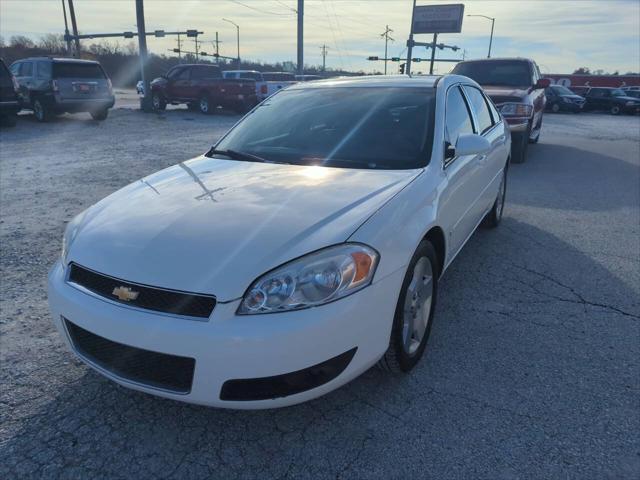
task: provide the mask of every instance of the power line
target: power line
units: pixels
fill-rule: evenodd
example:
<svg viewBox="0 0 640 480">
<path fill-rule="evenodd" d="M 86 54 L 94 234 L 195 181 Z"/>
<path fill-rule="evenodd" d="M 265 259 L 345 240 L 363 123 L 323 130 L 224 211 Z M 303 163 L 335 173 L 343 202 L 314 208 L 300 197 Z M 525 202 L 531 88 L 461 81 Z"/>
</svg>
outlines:
<svg viewBox="0 0 640 480">
<path fill-rule="evenodd" d="M 244 7 L 261 13 L 266 14 L 277 16 L 290 16 L 295 14 L 293 13 L 281 13 L 270 11 L 264 10 L 241 2 L 237 0 L 227 0 L 229 1 L 236 4 Z"/>
</svg>

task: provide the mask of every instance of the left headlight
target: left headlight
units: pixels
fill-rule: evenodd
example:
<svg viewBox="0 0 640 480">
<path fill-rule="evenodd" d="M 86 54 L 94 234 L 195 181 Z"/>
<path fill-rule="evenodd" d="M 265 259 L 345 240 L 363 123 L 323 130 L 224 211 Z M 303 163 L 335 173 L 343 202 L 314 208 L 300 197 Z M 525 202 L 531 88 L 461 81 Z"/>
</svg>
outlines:
<svg viewBox="0 0 640 480">
<path fill-rule="evenodd" d="M 372 248 L 361 244 L 349 243 L 331 247 L 309 254 L 287 263 L 258 278 L 246 292 L 237 312 L 242 315 L 270 313 L 284 311 L 297 310 L 328 303 L 356 292 L 370 284 L 379 260 L 379 254 Z"/>
<path fill-rule="evenodd" d="M 63 265 L 66 265 L 67 261 L 67 257 L 69 250 L 71 244 L 75 238 L 78 232 L 78 230 L 84 218 L 86 211 L 73 218 L 67 225 L 65 231 L 63 235 L 61 253 L 61 257 Z"/>
</svg>

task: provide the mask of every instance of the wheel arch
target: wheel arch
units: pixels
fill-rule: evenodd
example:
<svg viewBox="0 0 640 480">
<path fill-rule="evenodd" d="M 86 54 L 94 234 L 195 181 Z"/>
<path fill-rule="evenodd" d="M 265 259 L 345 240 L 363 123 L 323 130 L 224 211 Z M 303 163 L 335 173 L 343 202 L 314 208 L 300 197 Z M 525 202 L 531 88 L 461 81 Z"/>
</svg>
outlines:
<svg viewBox="0 0 640 480">
<path fill-rule="evenodd" d="M 423 240 L 428 240 L 433 246 L 436 252 L 438 260 L 438 278 L 442 275 L 444 268 L 446 260 L 446 241 L 444 232 L 440 226 L 434 226 L 424 235 Z"/>
</svg>

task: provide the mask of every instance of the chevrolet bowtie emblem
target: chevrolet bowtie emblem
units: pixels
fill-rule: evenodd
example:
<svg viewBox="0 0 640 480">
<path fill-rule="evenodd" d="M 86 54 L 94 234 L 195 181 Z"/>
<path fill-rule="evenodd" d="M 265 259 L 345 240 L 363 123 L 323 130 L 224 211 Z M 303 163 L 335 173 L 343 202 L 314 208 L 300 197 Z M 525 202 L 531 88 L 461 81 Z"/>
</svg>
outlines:
<svg viewBox="0 0 640 480">
<path fill-rule="evenodd" d="M 135 291 L 128 287 L 121 286 L 114 288 L 112 294 L 116 296 L 119 300 L 124 301 L 130 301 L 135 300 L 139 297 L 139 292 Z"/>
</svg>

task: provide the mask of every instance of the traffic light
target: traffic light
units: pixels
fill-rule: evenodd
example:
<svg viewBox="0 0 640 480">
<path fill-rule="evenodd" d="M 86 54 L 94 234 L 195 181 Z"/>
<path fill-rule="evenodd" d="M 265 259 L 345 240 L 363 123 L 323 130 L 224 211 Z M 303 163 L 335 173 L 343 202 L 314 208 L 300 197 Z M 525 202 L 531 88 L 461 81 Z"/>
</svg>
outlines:
<svg viewBox="0 0 640 480">
<path fill-rule="evenodd" d="M 134 33 L 130 31 L 127 31 L 123 33 L 124 38 L 134 38 Z"/>
<path fill-rule="evenodd" d="M 423 60 L 420 58 L 412 58 L 412 61 L 415 62 L 420 62 Z"/>
<path fill-rule="evenodd" d="M 165 31 L 163 30 L 155 30 L 154 35 L 156 37 L 165 37 Z"/>
<path fill-rule="evenodd" d="M 178 48 L 173 48 L 173 52 L 178 53 L 179 53 L 182 51 Z"/>
<path fill-rule="evenodd" d="M 367 60 L 371 61 L 375 61 L 380 59 L 379 58 L 378 56 L 369 56 L 367 59 Z"/>
<path fill-rule="evenodd" d="M 197 30 L 193 30 L 189 29 L 191 30 L 187 30 L 187 37 L 193 38 L 198 36 L 198 32 Z"/>
<path fill-rule="evenodd" d="M 391 61 L 395 62 L 399 62 L 400 61 L 400 57 L 391 57 Z"/>
<path fill-rule="evenodd" d="M 405 69 L 406 63 L 403 63 L 399 65 L 399 70 L 400 74 L 404 74 L 405 73 Z"/>
</svg>

